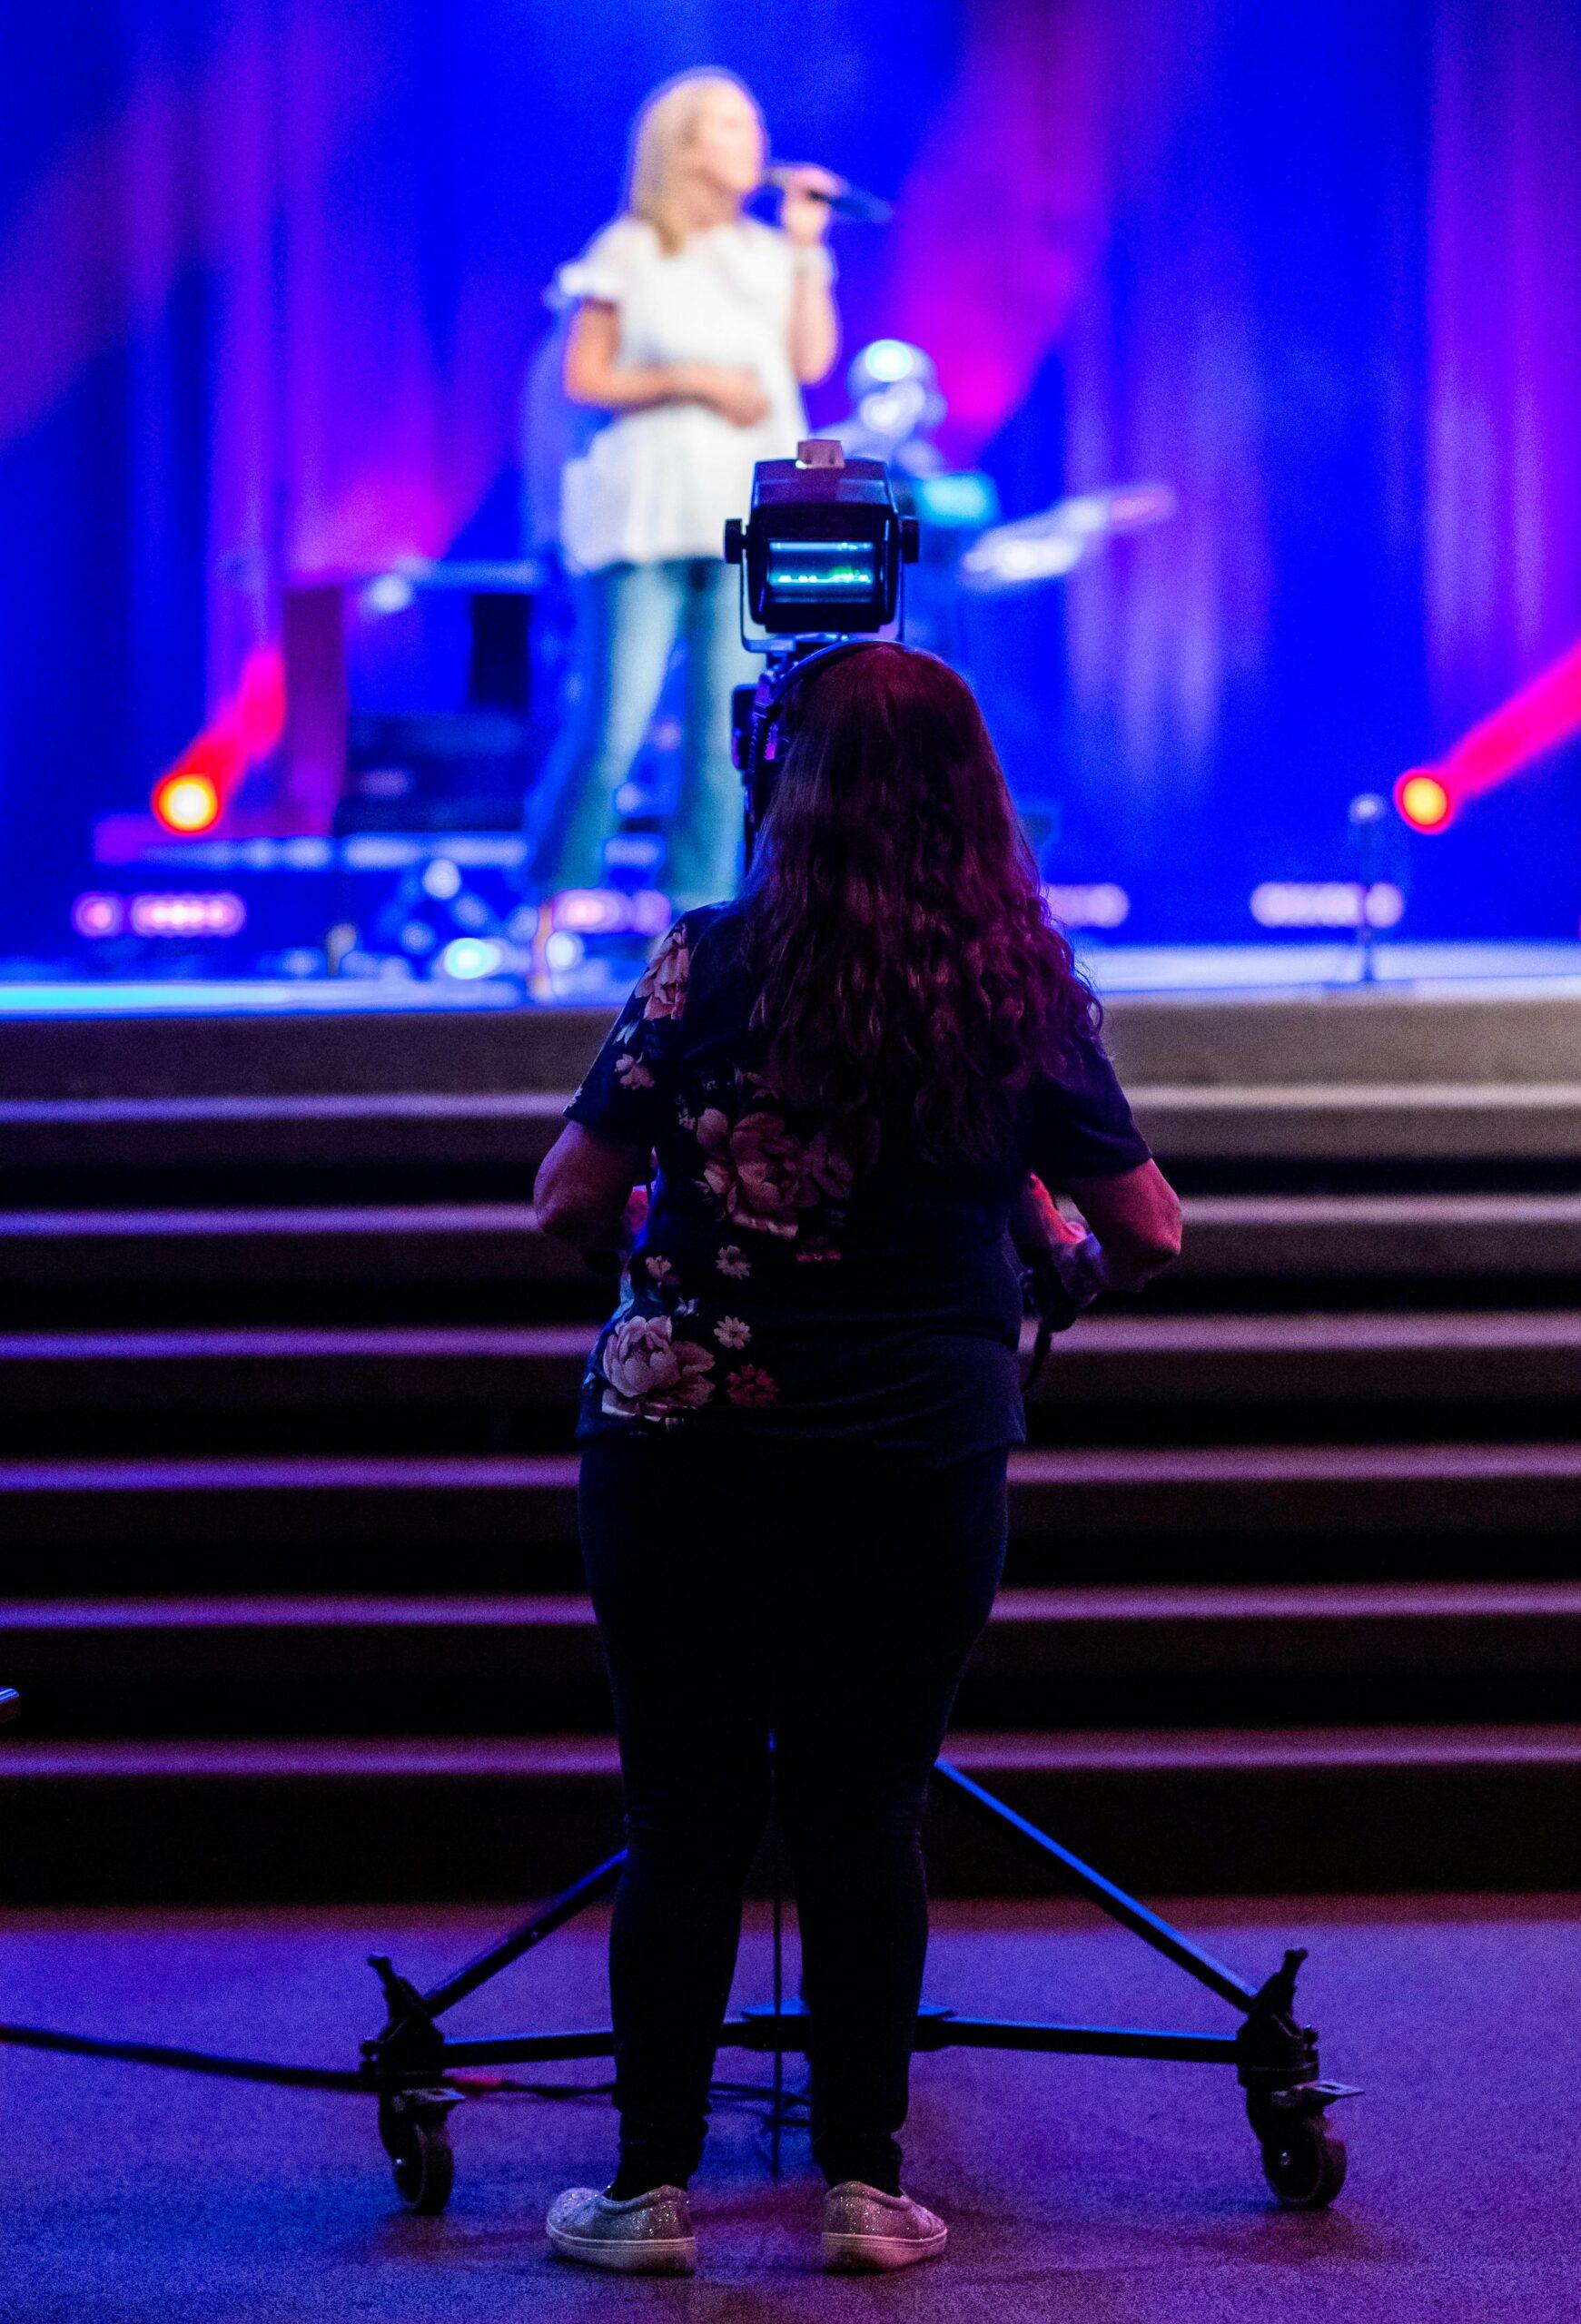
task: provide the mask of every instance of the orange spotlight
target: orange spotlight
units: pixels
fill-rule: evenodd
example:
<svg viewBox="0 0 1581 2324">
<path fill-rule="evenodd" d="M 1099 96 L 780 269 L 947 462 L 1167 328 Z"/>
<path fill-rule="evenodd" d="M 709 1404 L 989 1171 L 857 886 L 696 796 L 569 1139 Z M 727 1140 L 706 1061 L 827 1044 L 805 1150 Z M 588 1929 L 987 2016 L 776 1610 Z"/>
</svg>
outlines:
<svg viewBox="0 0 1581 2324">
<path fill-rule="evenodd" d="M 152 812 L 166 830 L 189 836 L 212 829 L 249 768 L 267 758 L 283 738 L 286 707 L 283 656 L 279 647 L 257 647 L 246 657 L 237 688 L 154 784 L 151 796 Z"/>
<path fill-rule="evenodd" d="M 151 802 L 154 816 L 172 833 L 194 834 L 210 829 L 218 819 L 222 803 L 217 787 L 208 776 L 191 773 L 173 773 L 155 786 Z"/>
<path fill-rule="evenodd" d="M 1403 820 L 1418 832 L 1434 832 L 1443 830 L 1451 819 L 1452 803 L 1447 787 L 1431 771 L 1418 768 L 1406 771 L 1394 785 L 1394 803 Z"/>
</svg>

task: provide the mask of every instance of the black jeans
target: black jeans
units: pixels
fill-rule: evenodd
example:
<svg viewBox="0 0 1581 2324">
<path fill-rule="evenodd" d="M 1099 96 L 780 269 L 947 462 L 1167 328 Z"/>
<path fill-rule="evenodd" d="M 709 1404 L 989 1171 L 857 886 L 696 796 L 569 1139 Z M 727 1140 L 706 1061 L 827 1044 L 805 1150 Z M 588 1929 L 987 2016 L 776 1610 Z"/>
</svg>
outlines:
<svg viewBox="0 0 1581 2324">
<path fill-rule="evenodd" d="M 611 1678 L 624 1781 L 627 1857 L 615 1900 L 609 1965 L 623 2178 L 684 2184 L 701 2159 L 713 2063 L 737 1951 L 744 1885 L 770 1808 L 770 1770 L 797 1902 L 812 2069 L 814 2157 L 831 2183 L 853 2178 L 894 2189 L 928 1933 L 920 1832 L 925 1793 L 965 1661 L 992 1609 L 1007 1536 L 1004 1450 L 925 1470 L 844 1446 L 729 1443 L 657 1435 L 596 1439 L 584 1448 L 578 1507 L 585 1563 Z"/>
</svg>

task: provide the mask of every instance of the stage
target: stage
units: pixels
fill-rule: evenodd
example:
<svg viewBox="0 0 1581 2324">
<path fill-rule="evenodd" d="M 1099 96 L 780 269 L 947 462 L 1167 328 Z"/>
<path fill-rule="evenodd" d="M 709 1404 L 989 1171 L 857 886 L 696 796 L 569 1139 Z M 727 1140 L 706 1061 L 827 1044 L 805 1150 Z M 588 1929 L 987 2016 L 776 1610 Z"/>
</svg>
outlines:
<svg viewBox="0 0 1581 2324">
<path fill-rule="evenodd" d="M 1377 942 L 1365 963 L 1355 940 L 1341 940 L 1126 947 L 1076 944 L 1080 964 L 1102 998 L 1125 994 L 1220 996 L 1353 991 L 1371 982 L 1429 1000 L 1526 991 L 1581 999 L 1581 942 Z M 498 974 L 475 980 L 235 976 L 0 976 L 0 1018 L 351 1015 L 614 1005 L 627 988 L 598 962 L 555 979 L 540 998 L 519 978 Z"/>
</svg>

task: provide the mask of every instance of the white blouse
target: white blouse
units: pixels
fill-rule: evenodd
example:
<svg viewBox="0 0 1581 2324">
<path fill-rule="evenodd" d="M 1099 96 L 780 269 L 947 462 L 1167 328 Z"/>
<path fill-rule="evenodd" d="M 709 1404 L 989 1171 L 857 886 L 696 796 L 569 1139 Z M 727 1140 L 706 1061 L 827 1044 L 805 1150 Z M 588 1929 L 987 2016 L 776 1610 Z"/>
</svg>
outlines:
<svg viewBox="0 0 1581 2324">
<path fill-rule="evenodd" d="M 561 544 L 568 564 L 586 572 L 621 563 L 721 556 L 725 520 L 746 515 L 755 461 L 793 456 L 807 425 L 788 343 L 796 253 L 786 235 L 749 218 L 699 232 L 668 253 L 648 222 L 627 214 L 602 230 L 579 259 L 559 269 L 554 287 L 562 299 L 607 301 L 618 311 L 618 362 L 636 366 L 701 363 L 754 369 L 769 400 L 762 423 L 741 428 L 700 402 L 676 402 L 611 415 L 582 455 L 566 463 L 561 485 Z"/>
</svg>

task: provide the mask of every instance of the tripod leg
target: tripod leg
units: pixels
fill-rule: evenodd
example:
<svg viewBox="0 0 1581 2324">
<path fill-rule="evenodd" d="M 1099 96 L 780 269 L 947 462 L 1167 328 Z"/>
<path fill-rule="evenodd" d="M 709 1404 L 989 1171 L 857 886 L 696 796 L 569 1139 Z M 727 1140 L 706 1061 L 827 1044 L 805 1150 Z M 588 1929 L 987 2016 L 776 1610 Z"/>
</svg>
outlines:
<svg viewBox="0 0 1581 2324">
<path fill-rule="evenodd" d="M 771 2170 L 776 2178 L 780 2175 L 784 2075 L 783 2037 L 780 2030 L 783 2004 L 783 1880 L 777 1825 L 774 1843 L 773 1931 L 773 2002 L 776 2025 L 771 2106 Z"/>
<path fill-rule="evenodd" d="M 475 1991 L 569 1921 L 614 1883 L 625 1862 L 624 1848 L 610 1856 L 548 1904 L 449 1978 L 420 1997 L 428 2017 L 436 2017 Z"/>
<path fill-rule="evenodd" d="M 782 2135 L 784 2102 L 784 2059 L 782 2024 L 784 1999 L 783 1958 L 784 1925 L 784 1860 L 783 1839 L 777 1807 L 777 1737 L 772 1733 L 769 1739 L 770 1799 L 769 1827 L 772 1869 L 772 1984 L 775 2028 L 771 2105 L 771 2171 L 776 2179 L 781 2175 Z"/>
<path fill-rule="evenodd" d="M 1010 1828 L 1016 1831 L 1053 1861 L 1095 1905 L 1209 1989 L 1246 2012 L 1258 2001 L 1257 1990 L 1211 1957 L 1149 1909 L 951 1763 L 940 1758 L 935 1765 L 935 1774 Z"/>
</svg>

